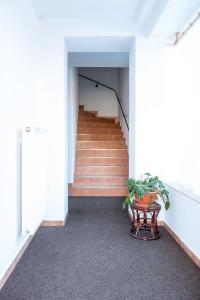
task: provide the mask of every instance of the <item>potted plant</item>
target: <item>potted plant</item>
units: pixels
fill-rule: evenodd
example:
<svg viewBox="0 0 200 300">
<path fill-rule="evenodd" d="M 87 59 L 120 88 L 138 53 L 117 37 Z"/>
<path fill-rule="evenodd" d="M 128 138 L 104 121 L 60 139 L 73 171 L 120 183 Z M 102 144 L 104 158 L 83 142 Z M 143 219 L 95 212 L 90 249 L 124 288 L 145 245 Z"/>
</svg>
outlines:
<svg viewBox="0 0 200 300">
<path fill-rule="evenodd" d="M 151 207 L 159 198 L 164 202 L 165 207 L 166 211 L 170 206 L 169 195 L 169 193 L 162 181 L 157 177 L 159 176 L 153 176 L 149 173 L 145 173 L 145 174 L 140 177 L 142 178 L 136 179 L 130 178 L 128 181 L 128 186 L 129 194 L 126 196 L 123 207 L 125 208 L 125 207 L 130 205 L 135 204 L 138 206 L 145 208 Z"/>
</svg>

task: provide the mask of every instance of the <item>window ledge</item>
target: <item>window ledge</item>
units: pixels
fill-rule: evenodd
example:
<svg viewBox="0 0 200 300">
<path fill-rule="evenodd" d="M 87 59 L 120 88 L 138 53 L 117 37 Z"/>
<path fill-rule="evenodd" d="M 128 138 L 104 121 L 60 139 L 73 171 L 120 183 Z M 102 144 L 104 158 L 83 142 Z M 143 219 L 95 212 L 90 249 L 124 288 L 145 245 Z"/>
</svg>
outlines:
<svg viewBox="0 0 200 300">
<path fill-rule="evenodd" d="M 165 182 L 166 185 L 175 191 L 191 199 L 197 203 L 200 204 L 200 195 L 195 194 L 192 188 L 193 187 L 186 187 L 183 185 L 177 183 L 171 182 Z"/>
</svg>

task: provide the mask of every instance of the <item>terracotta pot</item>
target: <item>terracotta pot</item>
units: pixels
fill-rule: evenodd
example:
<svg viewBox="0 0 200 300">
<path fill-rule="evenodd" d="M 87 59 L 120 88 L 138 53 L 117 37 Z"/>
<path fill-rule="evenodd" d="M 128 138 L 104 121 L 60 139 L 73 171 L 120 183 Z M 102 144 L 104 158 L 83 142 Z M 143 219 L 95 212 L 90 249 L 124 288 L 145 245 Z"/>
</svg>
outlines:
<svg viewBox="0 0 200 300">
<path fill-rule="evenodd" d="M 152 205 L 155 201 L 156 196 L 156 192 L 151 192 L 153 193 L 146 193 L 142 199 L 139 198 L 137 194 L 135 194 L 135 202 L 136 206 L 139 206 L 143 208 L 148 208 L 152 206 Z"/>
</svg>

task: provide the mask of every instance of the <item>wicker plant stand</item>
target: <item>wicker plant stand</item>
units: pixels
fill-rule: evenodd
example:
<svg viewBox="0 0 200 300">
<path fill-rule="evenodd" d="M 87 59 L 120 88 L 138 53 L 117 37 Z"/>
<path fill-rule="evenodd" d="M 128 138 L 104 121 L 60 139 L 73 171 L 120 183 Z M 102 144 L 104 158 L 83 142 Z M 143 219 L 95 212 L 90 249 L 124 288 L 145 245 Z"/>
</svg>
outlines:
<svg viewBox="0 0 200 300">
<path fill-rule="evenodd" d="M 131 225 L 130 235 L 131 237 L 142 240 L 153 240 L 157 239 L 161 236 L 160 235 L 157 224 L 157 220 L 161 207 L 158 203 L 154 204 L 150 207 L 146 208 L 140 206 L 132 205 L 131 204 L 131 208 L 133 216 L 132 227 Z"/>
</svg>

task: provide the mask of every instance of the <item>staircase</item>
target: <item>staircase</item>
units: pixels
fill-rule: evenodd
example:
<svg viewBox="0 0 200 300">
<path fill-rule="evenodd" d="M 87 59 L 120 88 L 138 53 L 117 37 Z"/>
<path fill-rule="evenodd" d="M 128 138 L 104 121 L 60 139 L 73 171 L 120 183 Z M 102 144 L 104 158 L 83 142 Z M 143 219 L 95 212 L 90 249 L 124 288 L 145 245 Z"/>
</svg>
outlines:
<svg viewBox="0 0 200 300">
<path fill-rule="evenodd" d="M 73 184 L 69 184 L 69 196 L 123 196 L 127 195 L 128 163 L 128 152 L 120 125 L 114 119 L 98 117 L 96 112 L 89 112 L 84 110 L 84 106 L 80 105 L 79 108 L 79 112 L 77 134 L 77 141 L 76 156 L 74 180 Z"/>
</svg>

